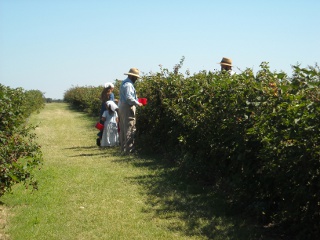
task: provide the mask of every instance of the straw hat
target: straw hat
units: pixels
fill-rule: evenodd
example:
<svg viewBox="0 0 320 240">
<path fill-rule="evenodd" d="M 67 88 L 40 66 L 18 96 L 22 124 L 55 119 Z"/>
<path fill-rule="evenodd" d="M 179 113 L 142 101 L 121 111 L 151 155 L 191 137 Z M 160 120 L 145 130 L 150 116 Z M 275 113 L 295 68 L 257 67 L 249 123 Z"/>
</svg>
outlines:
<svg viewBox="0 0 320 240">
<path fill-rule="evenodd" d="M 124 75 L 130 75 L 134 76 L 138 78 L 140 78 L 139 73 L 139 69 L 135 68 L 131 68 L 128 73 L 124 73 Z"/>
<path fill-rule="evenodd" d="M 229 58 L 223 57 L 220 63 L 219 64 L 221 65 L 232 66 L 232 60 Z"/>
</svg>

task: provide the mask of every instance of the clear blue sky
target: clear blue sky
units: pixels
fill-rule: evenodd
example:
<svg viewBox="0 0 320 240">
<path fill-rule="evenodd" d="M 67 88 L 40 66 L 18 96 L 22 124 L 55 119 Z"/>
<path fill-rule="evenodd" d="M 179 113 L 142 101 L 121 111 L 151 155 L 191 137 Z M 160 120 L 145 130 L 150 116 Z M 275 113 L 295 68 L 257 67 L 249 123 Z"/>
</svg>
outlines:
<svg viewBox="0 0 320 240">
<path fill-rule="evenodd" d="M 27 90 L 36 89 L 44 92 L 47 98 L 62 99 L 64 92 L 73 86 L 98 86 L 116 79 L 125 79 L 124 73 L 132 67 L 137 67 L 145 74 L 159 71 L 159 63 L 170 70 L 185 56 L 182 72 L 189 70 L 192 74 L 199 71 L 220 69 L 218 63 L 222 57 L 232 58 L 236 73 L 249 67 L 258 72 L 261 61 L 268 61 L 272 70 L 281 70 L 291 74 L 291 66 L 299 62 L 303 68 L 320 62 L 320 0 L 247 0 L 237 1 L 193 0 L 150 1 L 102 0 L 0 0 L 0 84 L 12 87 L 22 87 Z"/>
</svg>

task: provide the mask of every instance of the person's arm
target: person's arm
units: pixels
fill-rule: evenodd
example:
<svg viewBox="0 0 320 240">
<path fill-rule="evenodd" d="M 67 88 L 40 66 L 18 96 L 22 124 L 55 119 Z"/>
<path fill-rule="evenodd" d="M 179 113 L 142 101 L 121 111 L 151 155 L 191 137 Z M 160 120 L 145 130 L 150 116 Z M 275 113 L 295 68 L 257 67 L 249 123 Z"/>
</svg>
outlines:
<svg viewBox="0 0 320 240">
<path fill-rule="evenodd" d="M 111 93 L 110 95 L 110 99 L 108 100 L 115 101 L 114 94 L 115 93 Z"/>
<path fill-rule="evenodd" d="M 125 89 L 125 96 L 126 100 L 129 105 L 139 105 L 140 107 L 140 103 L 135 99 L 135 90 L 132 84 L 126 84 Z"/>
<path fill-rule="evenodd" d="M 107 110 L 105 110 L 102 115 L 101 120 L 101 121 L 105 122 L 106 120 L 106 118 Z"/>
</svg>

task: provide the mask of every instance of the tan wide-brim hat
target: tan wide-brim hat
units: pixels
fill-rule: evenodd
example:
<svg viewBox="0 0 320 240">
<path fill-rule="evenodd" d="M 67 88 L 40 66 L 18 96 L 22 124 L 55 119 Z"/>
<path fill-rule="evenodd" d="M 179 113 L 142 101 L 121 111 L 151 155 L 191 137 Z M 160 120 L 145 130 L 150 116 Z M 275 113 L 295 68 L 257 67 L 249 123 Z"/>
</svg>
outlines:
<svg viewBox="0 0 320 240">
<path fill-rule="evenodd" d="M 220 63 L 217 63 L 221 65 L 232 66 L 232 60 L 229 58 L 223 57 Z"/>
<path fill-rule="evenodd" d="M 136 76 L 134 77 L 140 78 L 139 71 L 139 69 L 135 68 L 131 68 L 128 73 L 124 73 L 124 75 L 129 75 Z"/>
</svg>

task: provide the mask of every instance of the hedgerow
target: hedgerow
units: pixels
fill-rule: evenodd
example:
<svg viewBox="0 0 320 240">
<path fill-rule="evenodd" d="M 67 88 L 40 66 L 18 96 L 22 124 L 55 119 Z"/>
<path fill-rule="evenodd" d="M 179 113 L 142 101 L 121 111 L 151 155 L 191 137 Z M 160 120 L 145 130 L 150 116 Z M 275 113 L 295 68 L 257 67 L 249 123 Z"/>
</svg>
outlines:
<svg viewBox="0 0 320 240">
<path fill-rule="evenodd" d="M 293 75 L 290 79 L 284 72 L 271 72 L 267 63 L 261 63 L 261 69 L 255 76 L 250 68 L 239 74 L 231 76 L 225 73 L 205 71 L 186 77 L 175 71 L 171 72 L 166 69 L 146 77 L 137 84 L 137 92 L 142 96 L 148 98 L 148 106 L 138 109 L 137 126 L 138 133 L 136 143 L 139 150 L 156 152 L 177 163 L 184 174 L 204 184 L 219 186 L 233 206 L 248 214 L 252 214 L 264 223 L 283 228 L 296 236 L 306 237 L 319 235 L 320 205 L 320 147 L 319 116 L 320 112 L 319 91 L 320 75 L 318 67 L 301 68 L 295 65 Z"/>
<path fill-rule="evenodd" d="M 42 92 L 38 90 L 28 90 L 24 92 L 25 98 L 26 101 L 24 105 L 26 114 L 29 115 L 34 112 L 39 113 L 39 112 L 45 105 L 46 100 L 44 97 Z"/>
<path fill-rule="evenodd" d="M 72 107 L 78 110 L 83 111 L 91 115 L 95 116 L 99 116 L 101 105 L 100 96 L 103 89 L 103 86 L 93 87 L 95 86 L 86 86 L 82 87 L 78 86 L 74 86 L 66 91 L 64 94 L 64 101 L 68 102 Z"/>
<path fill-rule="evenodd" d="M 103 89 L 103 86 L 74 86 L 64 92 L 64 101 L 70 104 L 70 106 L 77 110 L 85 112 L 92 116 L 98 116 L 100 115 L 101 103 L 100 97 Z M 121 83 L 121 81 L 117 80 L 116 79 L 114 83 L 115 87 L 113 92 L 117 99 L 119 95 L 119 87 Z"/>
<path fill-rule="evenodd" d="M 218 187 L 233 208 L 254 217 L 264 224 L 281 229 L 285 234 L 301 238 L 311 239 L 320 236 L 320 134 L 319 130 L 320 98 L 320 72 L 318 66 L 302 68 L 298 65 L 292 67 L 294 73 L 289 77 L 285 72 L 271 72 L 267 63 L 262 63 L 256 75 L 250 68 L 230 77 L 229 73 L 204 71 L 190 75 L 190 73 L 183 74 L 179 72 L 182 62 L 171 71 L 161 67 L 159 72 L 146 75 L 135 84 L 138 96 L 148 98 L 148 105 L 137 109 L 137 124 L 136 147 L 139 152 L 151 152 L 175 163 L 182 174 L 202 184 Z M 93 97 L 91 90 L 79 87 L 69 90 L 74 95 L 68 101 L 83 109 L 87 109 L 91 106 L 97 106 L 89 111 L 98 113 L 100 109 L 100 102 L 96 102 L 102 89 L 97 90 Z M 81 88 L 84 94 L 91 97 L 78 96 Z M 117 80 L 115 90 L 118 90 L 120 82 Z"/>
<path fill-rule="evenodd" d="M 26 91 L 21 88 L 13 89 L 0 84 L 0 156 L 0 196 L 10 191 L 12 186 L 17 183 L 23 182 L 27 188 L 30 184 L 35 190 L 37 187 L 37 182 L 34 178 L 32 172 L 37 166 L 41 164 L 42 159 L 42 155 L 40 147 L 35 141 L 36 137 L 33 131 L 34 127 L 27 124 L 27 120 L 31 113 L 40 109 L 44 106 L 44 99 L 42 93 L 37 90 Z"/>
</svg>

